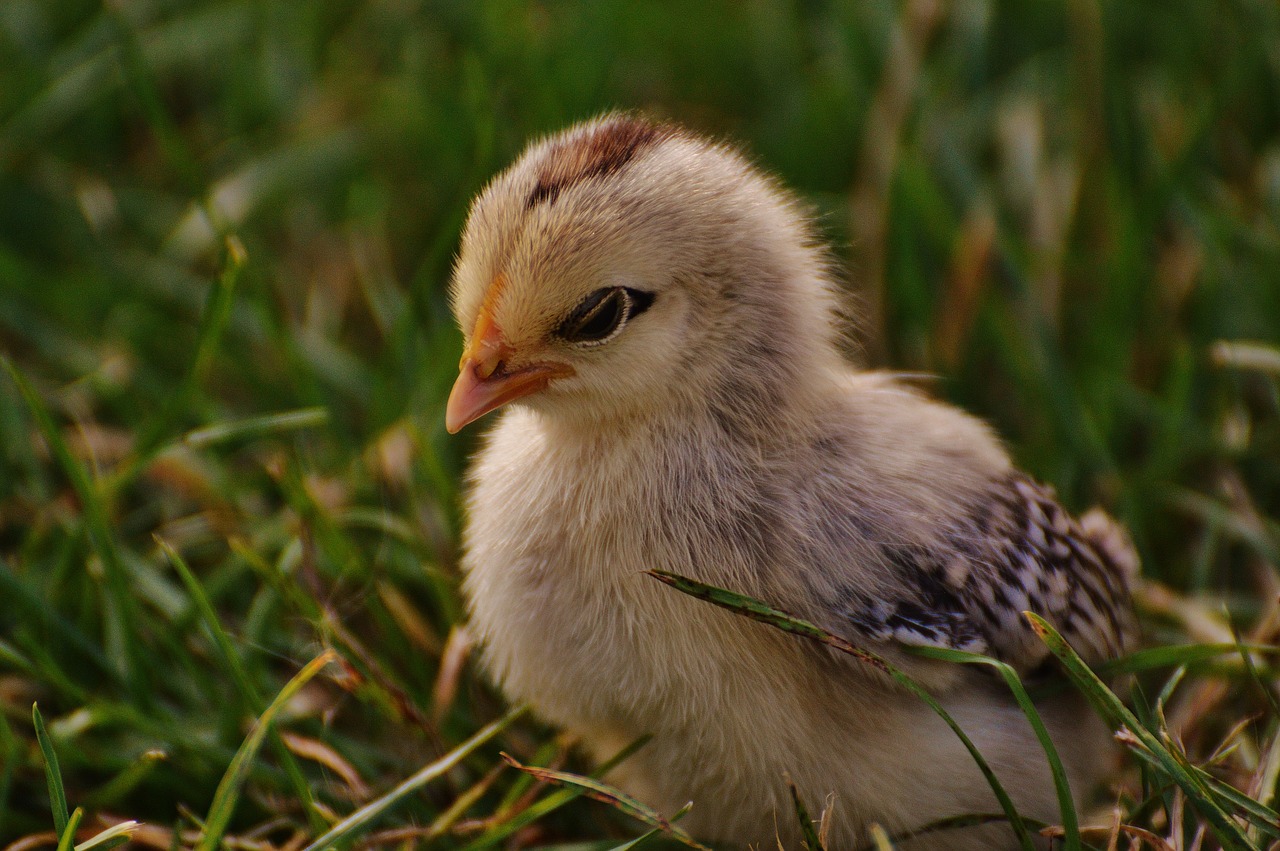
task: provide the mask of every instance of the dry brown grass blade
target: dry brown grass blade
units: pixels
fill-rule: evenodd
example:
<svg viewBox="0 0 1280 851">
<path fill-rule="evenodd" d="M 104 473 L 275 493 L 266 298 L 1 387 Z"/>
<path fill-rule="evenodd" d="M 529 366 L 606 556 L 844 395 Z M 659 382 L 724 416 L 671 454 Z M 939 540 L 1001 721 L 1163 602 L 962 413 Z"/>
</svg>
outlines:
<svg viewBox="0 0 1280 851">
<path fill-rule="evenodd" d="M 575 789 L 586 797 L 611 806 L 626 814 L 662 831 L 682 844 L 700 851 L 711 851 L 707 847 L 698 842 L 685 831 L 651 808 L 629 795 L 596 779 L 561 771 L 524 765 L 506 753 L 501 753 L 502 757 L 509 765 L 541 781 Z"/>
</svg>

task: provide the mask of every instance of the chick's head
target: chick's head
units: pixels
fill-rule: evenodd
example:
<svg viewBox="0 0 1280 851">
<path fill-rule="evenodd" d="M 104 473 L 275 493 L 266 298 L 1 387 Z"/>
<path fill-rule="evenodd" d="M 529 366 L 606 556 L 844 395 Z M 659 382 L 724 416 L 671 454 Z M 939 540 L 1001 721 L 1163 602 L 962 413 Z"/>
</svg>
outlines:
<svg viewBox="0 0 1280 851">
<path fill-rule="evenodd" d="M 833 301 L 821 254 L 814 248 L 806 220 L 790 199 L 733 152 L 672 127 L 612 114 L 534 144 L 477 197 L 466 225 L 452 283 L 453 308 L 467 341 L 447 410 L 446 426 L 453 433 L 491 410 L 516 400 L 549 414 L 600 422 L 702 400 L 731 373 L 754 369 L 778 370 L 786 350 L 826 351 L 834 338 Z"/>
</svg>

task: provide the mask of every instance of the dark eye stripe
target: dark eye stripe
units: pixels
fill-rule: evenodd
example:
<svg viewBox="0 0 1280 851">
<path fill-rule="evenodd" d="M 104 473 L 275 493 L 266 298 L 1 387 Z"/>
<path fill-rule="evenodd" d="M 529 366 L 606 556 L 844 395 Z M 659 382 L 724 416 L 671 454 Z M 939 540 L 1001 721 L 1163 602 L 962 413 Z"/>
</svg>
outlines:
<svg viewBox="0 0 1280 851">
<path fill-rule="evenodd" d="M 654 294 L 622 286 L 598 289 L 582 300 L 557 328 L 557 335 L 568 341 L 578 343 L 597 343 L 605 341 L 619 331 L 626 322 L 647 310 L 653 304 Z"/>
</svg>

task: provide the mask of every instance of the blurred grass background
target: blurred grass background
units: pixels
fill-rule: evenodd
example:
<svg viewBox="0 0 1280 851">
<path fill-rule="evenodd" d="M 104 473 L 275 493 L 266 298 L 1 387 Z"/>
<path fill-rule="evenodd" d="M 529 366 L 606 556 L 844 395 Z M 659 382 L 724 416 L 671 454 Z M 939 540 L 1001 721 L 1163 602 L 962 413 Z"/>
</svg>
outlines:
<svg viewBox="0 0 1280 851">
<path fill-rule="evenodd" d="M 0 844 L 52 829 L 43 764 L 30 720 L 38 700 L 88 836 L 120 817 L 148 823 L 134 841 L 167 849 L 190 839 L 251 722 L 287 680 L 326 646 L 343 660 L 283 707 L 282 739 L 252 765 L 229 830 L 245 848 L 297 847 L 503 712 L 468 659 L 455 566 L 460 476 L 475 433 L 448 438 L 441 418 L 461 343 L 444 292 L 468 199 L 532 137 L 611 108 L 639 108 L 741 144 L 813 205 L 859 300 L 861 359 L 936 376 L 936 392 L 993 421 L 1019 460 L 1075 508 L 1101 502 L 1130 525 L 1153 584 L 1142 596 L 1150 642 L 1271 641 L 1280 561 L 1280 6 L 1270 0 L 976 0 L 624 3 L 491 1 L 5 0 L 0 4 Z M 635 824 L 598 804 L 579 803 L 519 827 L 548 793 L 482 749 L 407 801 L 372 834 L 380 844 L 531 844 L 635 835 Z M 1248 791 L 1277 732 L 1268 669 L 1197 665 L 1166 706 L 1174 736 Z M 1118 777 L 1127 817 L 1171 837 L 1181 829 L 1170 792 Z M 539 765 L 568 759 L 566 743 L 530 721 L 509 727 L 501 747 Z"/>
</svg>

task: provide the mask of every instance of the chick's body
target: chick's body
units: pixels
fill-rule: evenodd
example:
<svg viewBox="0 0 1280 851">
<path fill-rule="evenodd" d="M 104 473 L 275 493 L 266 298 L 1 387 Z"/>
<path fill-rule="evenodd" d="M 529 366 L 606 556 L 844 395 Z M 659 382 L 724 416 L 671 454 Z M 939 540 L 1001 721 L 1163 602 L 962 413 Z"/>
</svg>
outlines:
<svg viewBox="0 0 1280 851">
<path fill-rule="evenodd" d="M 450 409 L 451 429 L 510 399 L 472 467 L 464 564 L 472 617 L 491 673 L 507 693 L 575 733 L 602 759 L 644 733 L 654 736 L 612 779 L 667 814 L 693 801 L 685 825 L 707 838 L 770 846 L 798 835 L 784 776 L 789 775 L 811 812 L 827 808 L 830 847 L 857 848 L 872 821 L 901 832 L 950 815 L 998 810 L 985 779 L 959 740 L 922 701 L 862 664 L 672 591 L 642 573 L 658 568 L 755 596 L 893 659 L 933 690 L 979 748 L 1026 816 L 1057 821 L 1056 799 L 1043 751 L 1004 686 L 981 673 L 904 654 L 903 645 L 958 647 L 990 653 L 1028 673 L 1042 664 L 1046 652 L 1019 618 L 1025 608 L 1042 613 L 1091 659 L 1116 653 L 1127 635 L 1125 574 L 1135 563 L 1122 535 L 1099 513 L 1078 524 L 1056 507 L 1051 494 L 1012 469 L 1006 454 L 982 423 L 874 373 L 858 373 L 839 356 L 833 290 L 804 218 L 786 196 L 732 153 L 679 131 L 613 115 L 536 145 L 477 199 L 455 275 L 455 308 L 470 340 Z M 1097 779 L 1106 736 L 1072 697 L 1041 707 L 1079 796 Z M 908 847 L 999 848 L 1013 840 L 1000 826 L 924 837 Z"/>
</svg>

